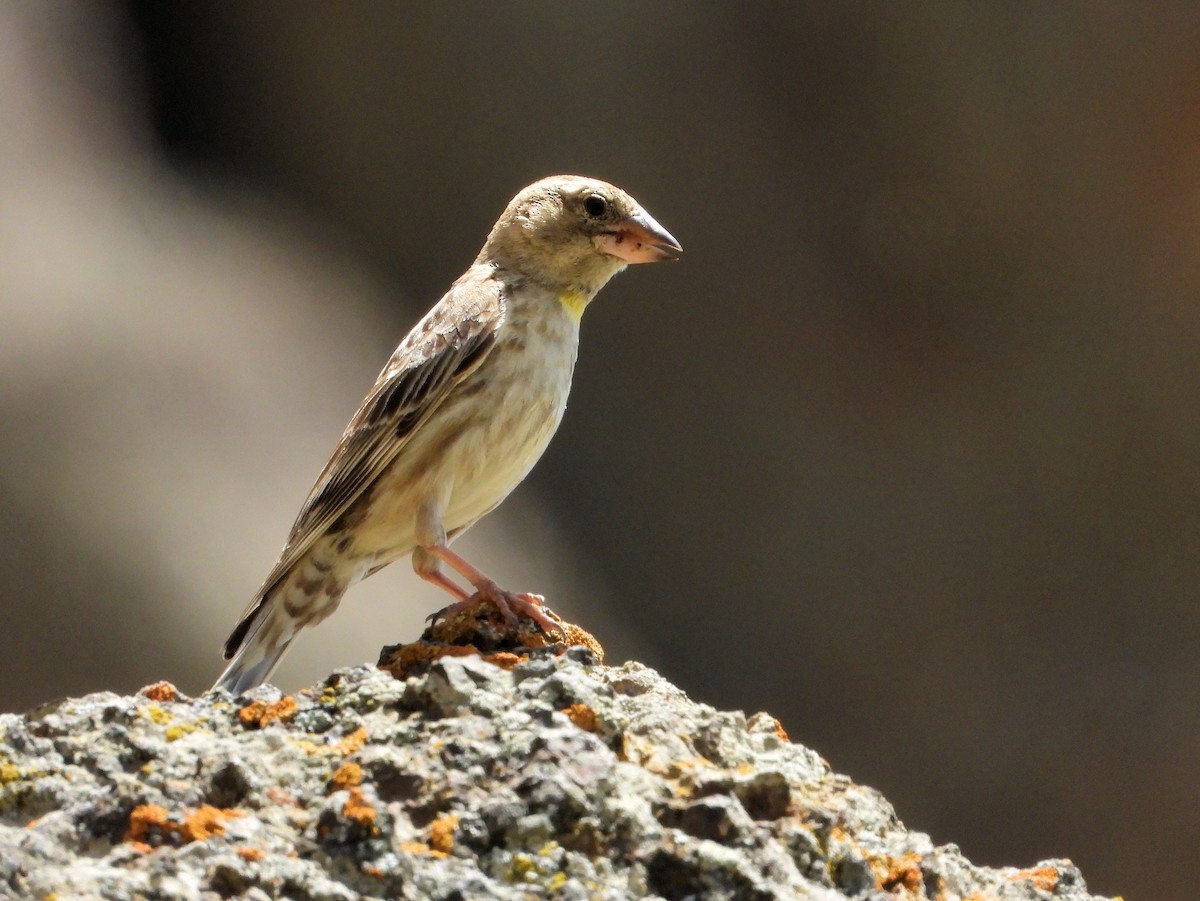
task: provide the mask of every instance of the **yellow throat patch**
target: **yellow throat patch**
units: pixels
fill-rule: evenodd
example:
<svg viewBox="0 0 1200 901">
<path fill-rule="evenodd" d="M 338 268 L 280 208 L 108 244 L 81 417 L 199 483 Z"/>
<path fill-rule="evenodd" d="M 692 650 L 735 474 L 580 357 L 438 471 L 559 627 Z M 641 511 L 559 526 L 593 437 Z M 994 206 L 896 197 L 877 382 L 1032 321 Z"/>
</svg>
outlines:
<svg viewBox="0 0 1200 901">
<path fill-rule="evenodd" d="M 579 322 L 588 303 L 588 298 L 580 292 L 574 291 L 569 291 L 562 294 L 559 299 L 563 306 L 574 319 Z"/>
</svg>

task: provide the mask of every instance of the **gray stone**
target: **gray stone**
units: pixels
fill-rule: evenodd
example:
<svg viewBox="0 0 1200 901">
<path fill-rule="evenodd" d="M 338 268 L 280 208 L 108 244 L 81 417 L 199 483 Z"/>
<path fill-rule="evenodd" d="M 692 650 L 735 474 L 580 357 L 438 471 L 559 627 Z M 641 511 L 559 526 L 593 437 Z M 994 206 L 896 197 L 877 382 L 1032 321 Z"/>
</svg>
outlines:
<svg viewBox="0 0 1200 901">
<path fill-rule="evenodd" d="M 719 711 L 691 702 L 683 692 L 643 665 L 603 666 L 583 649 L 563 655 L 539 654 L 508 671 L 472 656 L 437 659 L 424 675 L 398 680 L 367 666 L 341 670 L 291 701 L 267 687 L 237 701 L 221 693 L 190 699 L 163 689 L 126 698 L 107 693 L 49 703 L 23 716 L 0 716 L 0 898 L 175 899 L 446 899 L 680 899 L 993 898 L 1009 901 L 1089 899 L 1082 877 L 1069 861 L 1049 861 L 1024 870 L 975 867 L 952 845 L 935 847 L 926 835 L 907 830 L 881 795 L 831 771 L 817 753 L 790 742 L 769 715 Z M 261 706 L 238 716 L 252 699 Z"/>
</svg>

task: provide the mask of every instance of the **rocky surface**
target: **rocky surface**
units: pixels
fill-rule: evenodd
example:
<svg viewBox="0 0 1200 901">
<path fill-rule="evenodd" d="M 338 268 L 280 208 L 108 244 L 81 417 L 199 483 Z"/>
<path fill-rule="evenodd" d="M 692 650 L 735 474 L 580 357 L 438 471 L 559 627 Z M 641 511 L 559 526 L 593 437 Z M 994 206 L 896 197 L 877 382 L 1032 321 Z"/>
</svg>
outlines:
<svg viewBox="0 0 1200 901">
<path fill-rule="evenodd" d="M 772 716 L 718 711 L 695 702 L 650 669 L 635 663 L 606 668 L 586 646 L 490 662 L 471 655 L 428 659 L 404 680 L 367 665 L 342 671 L 293 698 L 267 687 L 239 700 L 220 693 L 188 699 L 163 682 L 129 698 L 103 692 L 0 718 L 0 896 L 27 899 L 359 899 L 841 899 L 1084 899 L 1090 897 L 1078 871 L 1063 859 L 1019 870 L 973 867 L 954 846 L 935 847 L 926 835 L 906 829 L 880 794 L 831 771 L 818 754 L 790 741 Z"/>
</svg>

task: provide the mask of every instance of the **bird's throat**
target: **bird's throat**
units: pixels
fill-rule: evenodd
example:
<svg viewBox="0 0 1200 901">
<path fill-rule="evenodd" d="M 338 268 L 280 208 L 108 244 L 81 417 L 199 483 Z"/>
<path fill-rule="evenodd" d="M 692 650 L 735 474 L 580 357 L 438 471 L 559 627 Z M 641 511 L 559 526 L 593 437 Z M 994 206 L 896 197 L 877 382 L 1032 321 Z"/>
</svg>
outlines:
<svg viewBox="0 0 1200 901">
<path fill-rule="evenodd" d="M 559 295 L 559 299 L 565 309 L 577 323 L 581 320 L 584 311 L 590 299 L 590 296 L 575 290 L 568 290 Z"/>
</svg>

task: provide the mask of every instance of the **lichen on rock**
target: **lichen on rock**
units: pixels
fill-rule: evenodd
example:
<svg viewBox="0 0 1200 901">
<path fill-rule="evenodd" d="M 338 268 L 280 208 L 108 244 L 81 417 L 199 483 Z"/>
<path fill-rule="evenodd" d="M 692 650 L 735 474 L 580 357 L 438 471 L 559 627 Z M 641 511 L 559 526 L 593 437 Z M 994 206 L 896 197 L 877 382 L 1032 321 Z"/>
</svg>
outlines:
<svg viewBox="0 0 1200 901">
<path fill-rule="evenodd" d="M 719 711 L 693 701 L 656 673 L 636 663 L 606 668 L 587 647 L 534 649 L 508 669 L 472 655 L 434 658 L 403 680 L 367 665 L 341 671 L 291 698 L 268 687 L 236 700 L 221 692 L 190 699 L 160 684 L 129 698 L 103 692 L 0 718 L 0 897 L 135 899 L 462 899 L 789 898 L 1084 899 L 1089 897 L 1079 872 L 1067 861 L 1048 861 L 1026 869 L 988 869 L 971 865 L 954 846 L 935 847 L 927 836 L 906 829 L 880 794 L 833 772 L 817 753 L 789 741 L 773 717 Z"/>
</svg>

